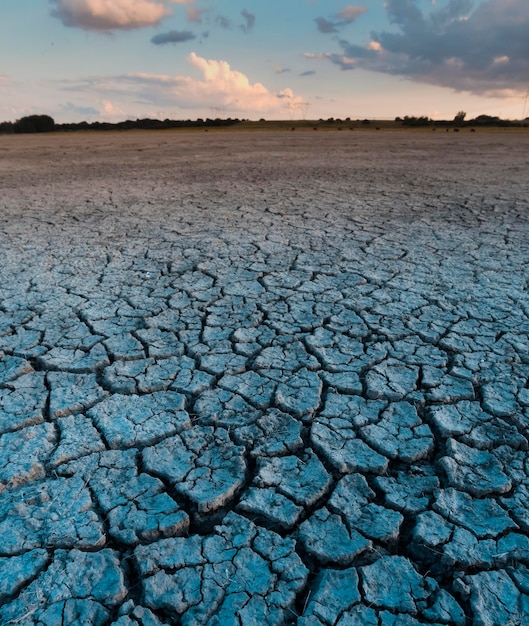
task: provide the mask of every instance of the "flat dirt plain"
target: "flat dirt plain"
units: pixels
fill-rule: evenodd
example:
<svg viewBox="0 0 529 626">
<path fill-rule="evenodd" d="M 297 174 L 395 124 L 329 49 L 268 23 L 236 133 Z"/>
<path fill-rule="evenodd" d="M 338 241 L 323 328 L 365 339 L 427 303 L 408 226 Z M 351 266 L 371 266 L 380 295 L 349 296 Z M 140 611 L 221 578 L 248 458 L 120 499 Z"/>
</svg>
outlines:
<svg viewBox="0 0 529 626">
<path fill-rule="evenodd" d="M 529 134 L 494 132 L 344 132 L 144 132 L 0 136 L 0 623 L 37 626 L 282 625 L 318 626 L 529 625 L 529 219 Z"/>
</svg>

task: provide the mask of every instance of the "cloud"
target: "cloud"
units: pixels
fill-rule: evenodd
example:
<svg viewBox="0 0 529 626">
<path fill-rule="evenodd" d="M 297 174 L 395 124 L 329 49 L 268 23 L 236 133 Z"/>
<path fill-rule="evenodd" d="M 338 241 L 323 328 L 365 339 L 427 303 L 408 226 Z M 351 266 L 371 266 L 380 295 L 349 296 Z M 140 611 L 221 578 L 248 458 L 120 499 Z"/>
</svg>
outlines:
<svg viewBox="0 0 529 626">
<path fill-rule="evenodd" d="M 291 72 L 291 68 L 282 66 L 276 66 L 275 71 L 274 69 L 275 74 L 280 74 L 287 73 Z"/>
<path fill-rule="evenodd" d="M 107 99 L 96 99 L 92 105 L 80 104 L 69 102 L 59 105 L 59 110 L 63 113 L 72 114 L 67 116 L 69 118 L 73 117 L 79 119 L 87 119 L 94 118 L 98 120 L 115 121 L 121 121 L 127 117 L 126 113 L 119 104 Z"/>
<path fill-rule="evenodd" d="M 62 81 L 62 89 L 69 92 L 99 94 L 99 97 L 118 102 L 126 99 L 128 107 L 132 101 L 142 105 L 147 104 L 159 107 L 189 109 L 206 109 L 214 107 L 237 114 L 265 113 L 278 112 L 286 107 L 298 106 L 303 101 L 288 88 L 274 94 L 260 83 L 251 83 L 246 75 L 232 68 L 227 61 L 201 58 L 193 52 L 186 58 L 191 65 L 200 72 L 202 78 L 198 79 L 188 76 L 176 76 L 141 73 L 66 81 Z"/>
<path fill-rule="evenodd" d="M 320 16 L 315 18 L 318 31 L 325 34 L 336 33 L 343 27 L 353 22 L 361 15 L 367 12 L 366 6 L 349 5 L 345 7 L 330 19 L 325 18 Z"/>
<path fill-rule="evenodd" d="M 316 24 L 317 22 L 317 27 L 318 31 L 325 34 L 338 32 L 337 25 L 332 22 L 320 16 L 315 18 Z"/>
<path fill-rule="evenodd" d="M 314 70 L 308 70 L 299 74 L 300 77 L 304 77 L 314 75 L 316 74 L 316 71 Z"/>
<path fill-rule="evenodd" d="M 223 15 L 220 14 L 216 16 L 215 20 L 217 24 L 221 27 L 225 29 L 230 29 L 231 27 L 231 23 L 230 19 Z"/>
<path fill-rule="evenodd" d="M 151 38 L 151 42 L 156 45 L 162 45 L 170 43 L 174 44 L 181 43 L 195 39 L 197 38 L 192 32 L 188 31 L 177 31 L 174 30 L 156 35 Z"/>
<path fill-rule="evenodd" d="M 186 4 L 188 0 L 49 0 L 53 6 L 51 14 L 61 20 L 65 26 L 103 32 L 120 29 L 125 30 L 135 29 L 158 24 L 162 19 L 171 13 L 168 3 Z"/>
<path fill-rule="evenodd" d="M 332 62 L 332 63 L 340 66 L 342 70 L 348 70 L 355 69 L 357 62 L 355 58 L 344 55 L 346 54 L 328 53 L 319 53 L 317 54 L 306 52 L 303 56 L 308 59 L 313 60 L 327 60 Z M 368 53 L 362 48 L 358 49 L 363 53 Z"/>
<path fill-rule="evenodd" d="M 390 21 L 397 29 L 372 33 L 370 42 L 363 46 L 340 39 L 341 53 L 328 53 L 325 58 L 345 69 L 358 68 L 400 76 L 416 81 L 492 97 L 511 97 L 513 93 L 524 93 L 529 82 L 529 3 L 525 0 L 483 0 L 477 3 L 470 0 L 438 0 L 429 12 L 420 9 L 417 0 L 386 0 L 386 10 Z"/>
<path fill-rule="evenodd" d="M 255 15 L 251 13 L 245 8 L 240 13 L 243 18 L 244 18 L 245 22 L 241 27 L 244 33 L 248 33 L 252 30 L 255 23 Z"/>
<path fill-rule="evenodd" d="M 367 8 L 364 6 L 348 5 L 341 10 L 338 14 L 338 18 L 344 23 L 350 23 L 354 21 L 361 15 L 367 12 Z"/>
<path fill-rule="evenodd" d="M 202 23 L 203 19 L 202 18 L 203 15 L 208 12 L 208 9 L 200 8 L 196 7 L 194 4 L 190 4 L 187 8 L 186 12 L 186 16 L 188 21 L 194 23 Z"/>
<path fill-rule="evenodd" d="M 70 102 L 69 102 L 59 107 L 64 111 L 69 113 L 73 113 L 77 115 L 84 116 L 96 116 L 100 114 L 100 109 L 94 107 L 88 106 L 76 105 Z"/>
<path fill-rule="evenodd" d="M 101 108 L 101 114 L 112 117 L 116 117 L 123 116 L 123 111 L 121 107 L 117 104 L 111 101 L 107 100 L 103 100 Z"/>
</svg>

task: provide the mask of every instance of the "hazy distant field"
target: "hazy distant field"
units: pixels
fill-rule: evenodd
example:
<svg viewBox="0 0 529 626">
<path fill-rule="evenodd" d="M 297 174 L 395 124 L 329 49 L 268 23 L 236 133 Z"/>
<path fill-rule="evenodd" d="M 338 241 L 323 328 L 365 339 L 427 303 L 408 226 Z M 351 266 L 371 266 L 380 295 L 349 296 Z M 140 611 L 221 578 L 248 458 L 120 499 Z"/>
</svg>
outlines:
<svg viewBox="0 0 529 626">
<path fill-rule="evenodd" d="M 466 197 L 478 193 L 508 193 L 521 199 L 524 193 L 516 194 L 517 186 L 526 184 L 527 140 L 526 132 L 488 130 L 475 132 L 381 131 L 358 129 L 344 132 L 280 131 L 260 132 L 230 131 L 146 131 L 0 136 L 0 169 L 4 206 L 10 210 L 21 208 L 22 198 L 28 198 L 27 210 L 34 203 L 47 203 L 52 211 L 84 207 L 82 200 L 106 205 L 122 199 L 132 211 L 142 211 L 141 201 L 149 201 L 167 209 L 178 193 L 197 193 L 203 195 L 216 188 L 239 197 L 240 202 L 248 203 L 256 189 L 275 193 L 282 186 L 287 197 L 297 189 L 310 196 L 308 184 L 321 191 L 328 186 L 339 205 L 364 193 L 366 200 L 380 192 L 402 199 L 419 185 L 422 194 L 440 193 L 444 196 Z M 403 207 L 395 205 L 394 210 L 401 211 Z"/>
</svg>

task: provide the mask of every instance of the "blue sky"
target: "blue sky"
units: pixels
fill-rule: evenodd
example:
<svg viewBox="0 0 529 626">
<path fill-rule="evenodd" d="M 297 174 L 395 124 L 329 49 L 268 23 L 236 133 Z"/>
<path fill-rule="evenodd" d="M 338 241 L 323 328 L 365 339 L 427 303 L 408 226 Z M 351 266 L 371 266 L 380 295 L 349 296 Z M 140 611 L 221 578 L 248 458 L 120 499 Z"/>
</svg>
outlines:
<svg viewBox="0 0 529 626">
<path fill-rule="evenodd" d="M 450 119 L 461 109 L 470 117 L 485 113 L 515 120 L 529 114 L 529 1 L 525 0 L 373 0 L 353 4 L 331 0 L 0 0 L 0 120 L 13 120 L 32 113 L 48 113 L 58 121 L 107 120 L 147 117 L 182 119 L 202 117 L 266 118 L 270 119 L 346 117 L 390 118 L 407 115 L 426 115 L 433 118 Z"/>
</svg>

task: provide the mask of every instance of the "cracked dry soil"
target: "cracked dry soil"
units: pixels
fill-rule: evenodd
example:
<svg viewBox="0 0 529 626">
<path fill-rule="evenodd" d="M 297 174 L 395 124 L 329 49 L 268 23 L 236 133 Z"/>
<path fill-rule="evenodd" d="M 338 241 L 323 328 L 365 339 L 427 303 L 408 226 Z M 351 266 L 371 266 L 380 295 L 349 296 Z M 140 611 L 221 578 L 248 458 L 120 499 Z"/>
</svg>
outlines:
<svg viewBox="0 0 529 626">
<path fill-rule="evenodd" d="M 495 133 L 254 133 L 130 133 L 0 137 L 0 624 L 48 626 L 82 624 L 107 626 L 212 625 L 388 626 L 529 624 L 529 321 L 528 134 Z"/>
</svg>

